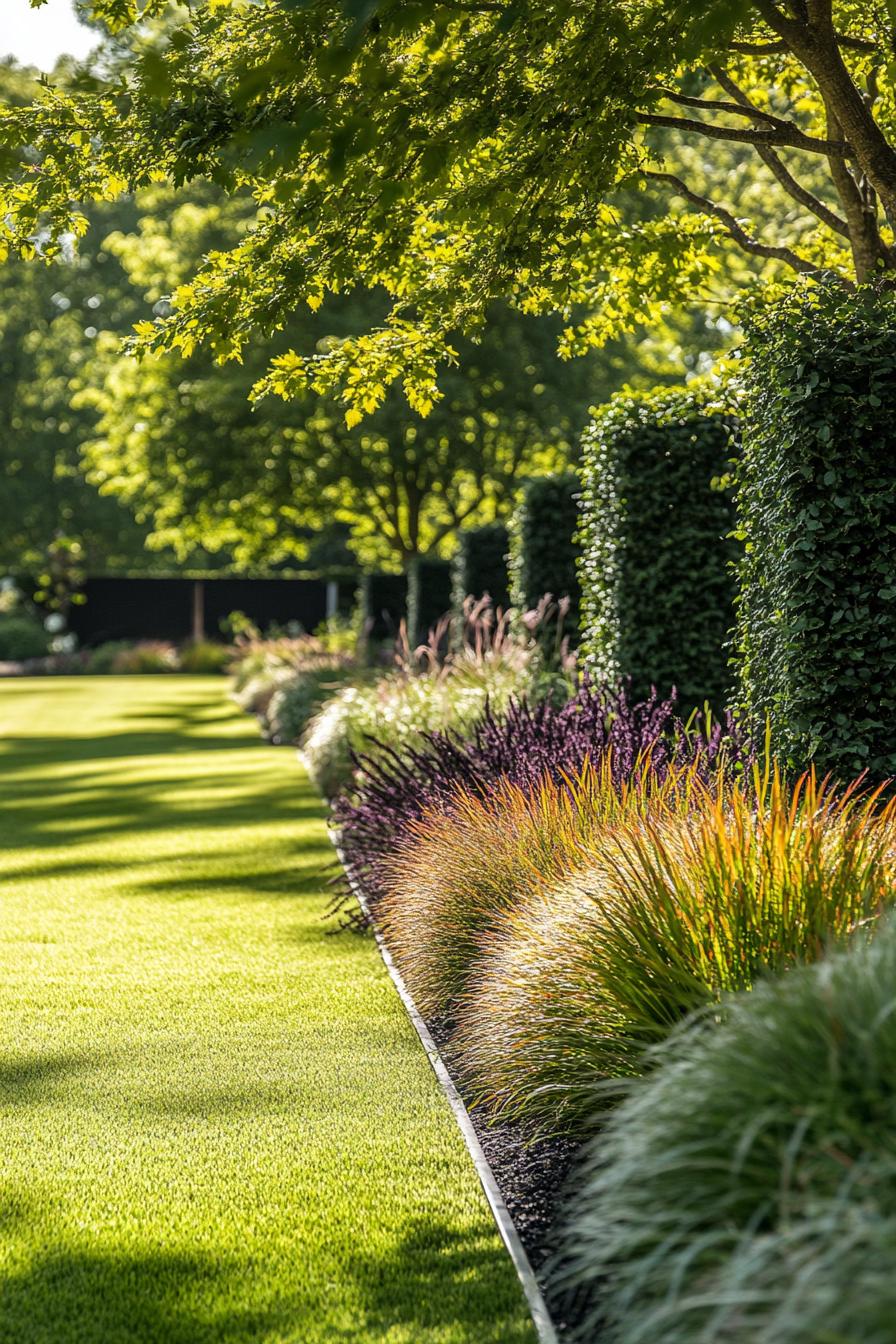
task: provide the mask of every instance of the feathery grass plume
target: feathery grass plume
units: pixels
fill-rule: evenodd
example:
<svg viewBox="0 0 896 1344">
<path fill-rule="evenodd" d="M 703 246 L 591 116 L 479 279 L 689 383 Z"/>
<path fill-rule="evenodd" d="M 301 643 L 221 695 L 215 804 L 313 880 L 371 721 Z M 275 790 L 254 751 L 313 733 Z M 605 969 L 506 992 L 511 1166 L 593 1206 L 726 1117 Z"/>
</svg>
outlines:
<svg viewBox="0 0 896 1344">
<path fill-rule="evenodd" d="M 588 1151 L 556 1273 L 557 1287 L 575 1296 L 581 1319 L 575 1339 L 616 1344 L 772 1344 L 891 1344 L 896 1307 L 896 926 L 886 918 L 873 942 L 864 935 L 815 966 L 801 968 L 726 1002 L 721 1026 L 698 1019 L 653 1050 L 649 1076 L 635 1084 Z"/>
<path fill-rule="evenodd" d="M 641 815 L 667 798 L 685 799 L 699 783 L 695 767 L 656 772 L 647 753 L 637 764 L 631 779 L 616 778 L 611 752 L 594 765 L 586 762 L 577 775 L 559 782 L 547 778 L 530 790 L 500 779 L 486 796 L 457 790 L 447 811 L 436 809 L 409 823 L 384 867 L 385 889 L 376 912 L 393 955 L 422 1012 L 450 1019 L 458 995 L 465 989 L 483 954 L 500 935 L 505 917 L 531 892 L 570 873 L 587 861 L 586 843 L 600 830 L 631 811 Z"/>
<path fill-rule="evenodd" d="M 604 1079 L 640 1072 L 644 1048 L 664 1036 L 689 1013 L 733 991 L 750 988 L 761 975 L 818 959 L 828 946 L 873 921 L 893 902 L 896 879 L 896 803 L 854 786 L 840 791 L 808 774 L 789 787 L 775 769 L 762 774 L 757 767 L 751 779 L 690 791 L 687 809 L 630 808 L 580 842 L 577 863 L 559 881 L 528 885 L 523 897 L 508 908 L 488 947 L 481 949 L 459 1006 L 452 1049 L 474 1098 L 499 1113 L 525 1118 L 542 1128 L 580 1131 L 595 1120 L 595 1090 Z"/>
<path fill-rule="evenodd" d="M 533 635 L 515 632 L 508 614 L 494 613 L 487 599 L 469 606 L 468 615 L 471 625 L 466 643 L 451 649 L 448 638 L 451 617 L 436 624 L 427 641 L 413 649 L 408 641 L 406 626 L 402 623 L 394 655 L 394 667 L 373 680 L 349 685 L 323 704 L 307 725 L 301 744 L 302 758 L 315 785 L 328 799 L 356 792 L 360 752 L 371 764 L 380 760 L 400 759 L 420 748 L 429 735 L 450 732 L 463 738 L 492 706 L 499 713 L 531 690 L 540 652 Z"/>
</svg>

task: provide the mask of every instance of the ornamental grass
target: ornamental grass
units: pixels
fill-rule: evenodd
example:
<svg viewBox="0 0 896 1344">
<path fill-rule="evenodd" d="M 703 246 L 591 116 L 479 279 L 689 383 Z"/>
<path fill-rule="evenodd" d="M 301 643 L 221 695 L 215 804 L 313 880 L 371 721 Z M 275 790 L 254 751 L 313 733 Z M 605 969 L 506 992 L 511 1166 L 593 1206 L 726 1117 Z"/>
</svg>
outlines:
<svg viewBox="0 0 896 1344">
<path fill-rule="evenodd" d="M 447 811 L 434 810 L 408 823 L 384 872 L 384 891 L 376 912 L 394 958 L 422 1013 L 452 1019 L 459 996 L 466 990 L 481 961 L 504 935 L 506 918 L 534 892 L 564 878 L 587 862 L 598 833 L 630 814 L 644 816 L 648 808 L 686 809 L 691 791 L 699 787 L 696 763 L 685 768 L 667 767 L 661 775 L 653 767 L 648 753 L 630 778 L 620 780 L 615 773 L 610 752 L 596 766 L 586 762 L 576 775 L 560 781 L 545 779 L 531 790 L 501 779 L 487 795 L 458 790 Z"/>
<path fill-rule="evenodd" d="M 565 1234 L 558 1279 L 577 1304 L 575 1340 L 627 1344 L 891 1344 L 896 1313 L 896 930 L 887 918 L 872 943 L 854 938 L 844 952 L 766 983 L 730 1001 L 720 1027 L 700 1019 L 653 1051 L 649 1076 L 634 1085 L 587 1153 Z"/>
<path fill-rule="evenodd" d="M 810 774 L 789 786 L 777 772 L 756 772 L 745 781 L 722 780 L 712 788 L 694 780 L 684 806 L 670 806 L 668 799 L 615 809 L 593 828 L 580 821 L 575 863 L 565 865 L 554 853 L 546 866 L 535 848 L 527 848 L 525 886 L 480 941 L 458 1005 L 452 1050 L 474 1098 L 498 1113 L 526 1119 L 539 1127 L 580 1132 L 595 1122 L 603 1080 L 641 1072 L 645 1047 L 665 1037 L 689 1012 L 720 1003 L 728 992 L 749 989 L 763 975 L 817 960 L 828 947 L 873 924 L 892 901 L 896 871 L 896 803 L 854 787 L 839 791 Z M 458 944 L 455 956 L 468 956 L 468 946 Z M 453 890 L 464 890 L 455 874 Z"/>
<path fill-rule="evenodd" d="M 333 813 L 351 875 L 362 885 L 369 903 L 375 906 L 386 886 L 385 868 L 403 831 L 429 811 L 449 811 L 458 790 L 485 795 L 503 778 L 529 791 L 548 777 L 558 783 L 582 770 L 586 763 L 611 759 L 615 780 L 630 779 L 649 752 L 652 770 L 661 775 L 671 763 L 683 768 L 693 764 L 707 780 L 724 768 L 747 770 L 752 759 L 753 747 L 732 718 L 696 721 L 686 726 L 675 717 L 674 696 L 664 698 L 654 690 L 645 701 L 632 701 L 625 683 L 615 687 L 595 686 L 587 678 L 580 681 L 573 695 L 561 704 L 549 699 L 531 703 L 514 699 L 501 713 L 493 696 L 480 719 L 463 736 L 456 731 L 423 733 L 419 743 L 360 757 L 355 763 L 355 790 L 335 799 Z"/>
</svg>

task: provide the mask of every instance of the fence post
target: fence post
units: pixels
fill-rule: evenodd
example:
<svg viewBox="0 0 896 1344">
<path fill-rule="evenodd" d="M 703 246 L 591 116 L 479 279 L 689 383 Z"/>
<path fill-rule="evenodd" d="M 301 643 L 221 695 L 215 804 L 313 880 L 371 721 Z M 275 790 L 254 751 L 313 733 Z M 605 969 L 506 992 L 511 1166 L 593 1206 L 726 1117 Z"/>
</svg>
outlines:
<svg viewBox="0 0 896 1344">
<path fill-rule="evenodd" d="M 205 638 L 205 601 L 204 582 L 200 580 L 194 580 L 192 594 L 192 639 L 194 643 L 202 642 Z"/>
</svg>

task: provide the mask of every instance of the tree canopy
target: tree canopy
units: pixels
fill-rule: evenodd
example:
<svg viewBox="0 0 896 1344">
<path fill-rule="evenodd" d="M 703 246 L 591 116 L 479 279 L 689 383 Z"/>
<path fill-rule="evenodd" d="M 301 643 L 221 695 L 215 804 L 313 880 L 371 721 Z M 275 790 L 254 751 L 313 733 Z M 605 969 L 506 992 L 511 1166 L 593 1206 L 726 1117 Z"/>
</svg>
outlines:
<svg viewBox="0 0 896 1344">
<path fill-rule="evenodd" d="M 66 248 L 45 268 L 11 259 L 0 268 L 0 469 L 4 484 L 0 566 L 36 577 L 46 569 L 50 556 L 68 541 L 91 567 L 133 565 L 142 561 L 145 532 L 115 498 L 104 498 L 85 478 L 80 455 L 81 444 L 95 429 L 95 413 L 73 404 L 77 384 L 94 361 L 97 342 L 110 330 L 120 338 L 145 310 L 140 293 L 133 288 L 114 256 L 103 248 L 104 237 L 113 229 L 132 229 L 136 213 L 128 201 L 91 208 L 92 228 L 79 257 Z M 0 64 L 0 88 L 8 100 L 31 98 L 34 84 L 26 72 Z"/>
<path fill-rule="evenodd" d="M 569 355 L 653 317 L 684 297 L 710 297 L 734 250 L 783 274 L 826 271 L 851 284 L 896 269 L 892 227 L 896 214 L 892 5 L 881 0 L 528 0 L 206 0 L 174 13 L 165 47 L 151 44 L 111 70 L 95 64 L 68 92 L 46 87 L 33 107 L 9 110 L 0 123 L 6 145 L 31 148 L 23 170 L 10 173 L 2 205 L 6 245 L 49 252 L 83 224 L 74 201 L 119 194 L 162 178 L 178 184 L 200 175 L 253 193 L 261 210 L 258 224 L 236 247 L 212 254 L 175 294 L 171 314 L 139 328 L 139 348 L 193 350 L 204 341 L 220 359 L 238 357 L 255 332 L 282 330 L 302 303 L 317 308 L 327 295 L 360 284 L 391 296 L 384 321 L 321 352 L 301 348 L 276 355 L 258 390 L 340 392 L 351 424 L 381 405 L 389 385 L 400 381 L 412 406 L 426 413 L 438 398 L 437 370 L 455 357 L 452 332 L 474 339 L 497 298 L 525 312 L 562 314 L 561 352 Z M 769 181 L 765 213 L 746 221 L 728 199 L 724 148 L 734 169 L 750 154 Z M 169 9 L 162 0 L 92 0 L 87 9 L 114 29 Z M 642 190 L 656 196 L 659 207 L 634 218 L 625 201 Z"/>
<path fill-rule="evenodd" d="M 449 544 L 459 526 L 508 514 L 521 476 L 568 464 L 589 404 L 606 398 L 624 379 L 651 382 L 675 377 L 676 362 L 663 357 L 662 343 L 636 350 L 617 343 L 600 356 L 564 364 L 555 357 L 559 320 L 519 314 L 506 305 L 493 304 L 476 344 L 458 337 L 459 363 L 442 376 L 442 397 L 425 420 L 413 413 L 395 389 L 362 424 L 350 427 L 333 401 L 309 389 L 284 400 L 269 396 L 250 406 L 248 393 L 277 355 L 296 346 L 324 350 L 375 325 L 389 310 L 385 295 L 357 290 L 331 299 L 319 310 L 299 309 L 273 337 L 258 337 L 245 348 L 241 361 L 218 365 L 202 346 L 183 359 L 172 354 L 139 362 L 119 355 L 115 338 L 103 340 L 76 404 L 99 412 L 99 424 L 84 448 L 92 478 L 152 526 L 150 545 L 169 545 L 184 558 L 197 546 L 230 554 L 242 565 L 304 559 L 323 517 L 348 525 L 354 550 L 366 563 L 393 564 Z M 215 248 L 236 243 L 255 218 L 251 200 L 230 198 L 209 185 L 187 189 L 152 188 L 136 197 L 134 228 L 109 235 L 104 245 L 149 304 L 164 312 L 167 294 Z M 698 348 L 700 332 L 691 328 L 688 343 Z"/>
</svg>

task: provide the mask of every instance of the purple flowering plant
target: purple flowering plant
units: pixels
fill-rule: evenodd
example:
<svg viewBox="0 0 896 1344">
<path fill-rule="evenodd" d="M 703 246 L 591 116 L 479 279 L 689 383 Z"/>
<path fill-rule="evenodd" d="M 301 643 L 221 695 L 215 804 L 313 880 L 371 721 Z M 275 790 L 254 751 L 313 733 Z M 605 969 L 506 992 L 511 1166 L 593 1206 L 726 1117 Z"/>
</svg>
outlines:
<svg viewBox="0 0 896 1344">
<path fill-rule="evenodd" d="M 732 719 L 693 718 L 685 725 L 675 714 L 675 692 L 663 699 L 655 689 L 645 701 L 632 702 L 626 684 L 615 688 L 595 686 L 585 677 L 566 703 L 517 701 L 498 717 L 489 707 L 466 738 L 446 731 L 427 735 L 419 747 L 355 758 L 355 788 L 334 800 L 333 821 L 339 833 L 341 853 L 352 881 L 361 887 L 369 904 L 374 907 L 383 889 L 382 865 L 405 826 L 429 810 L 449 807 L 457 788 L 486 794 L 499 778 L 528 789 L 547 777 L 557 781 L 576 774 L 587 760 L 596 764 L 609 753 L 613 779 L 622 782 L 644 768 L 662 775 L 670 764 L 692 764 L 707 778 L 721 765 L 739 771 L 752 757 L 751 747 Z"/>
</svg>

